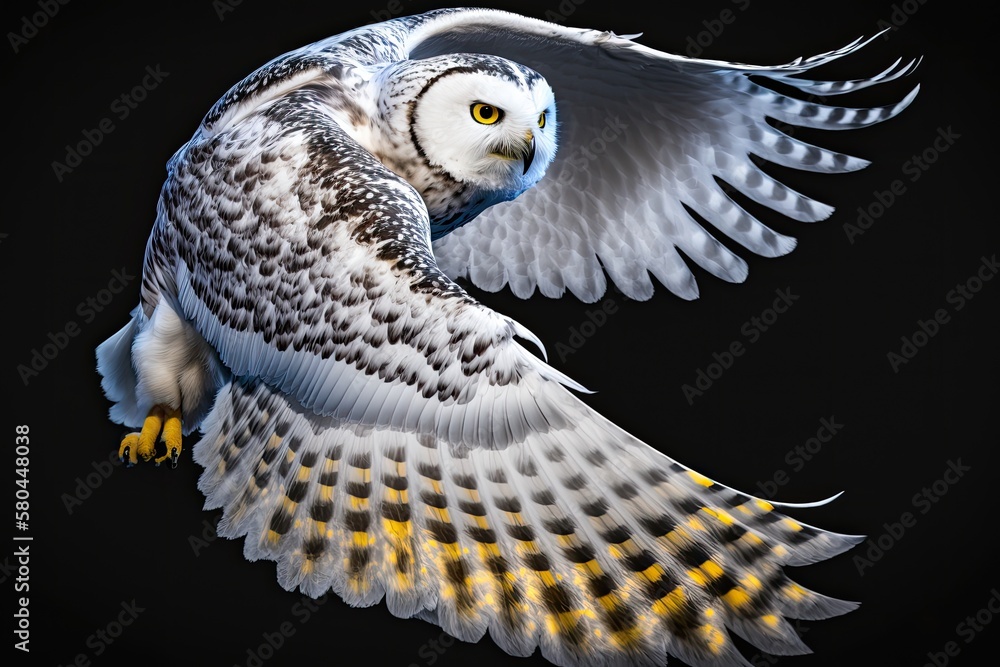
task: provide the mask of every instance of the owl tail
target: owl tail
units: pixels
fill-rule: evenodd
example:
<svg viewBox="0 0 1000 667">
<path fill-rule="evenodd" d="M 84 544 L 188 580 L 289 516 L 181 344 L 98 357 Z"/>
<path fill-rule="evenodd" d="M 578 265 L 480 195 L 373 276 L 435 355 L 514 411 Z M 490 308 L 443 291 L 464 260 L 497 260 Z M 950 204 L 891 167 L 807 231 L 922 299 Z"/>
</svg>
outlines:
<svg viewBox="0 0 1000 667">
<path fill-rule="evenodd" d="M 429 619 L 457 638 L 476 642 L 489 630 L 495 642 L 512 655 L 529 656 L 538 646 L 547 659 L 559 665 L 662 664 L 669 653 L 693 665 L 749 665 L 733 644 L 729 630 L 766 652 L 779 655 L 809 652 L 785 618 L 817 619 L 845 613 L 857 605 L 822 596 L 793 583 L 782 571 L 783 565 L 801 565 L 837 555 L 862 539 L 818 530 L 780 514 L 769 502 L 731 490 L 680 465 L 611 424 L 553 382 L 539 389 L 550 418 L 504 449 L 474 449 L 426 435 L 353 424 L 313 414 L 261 382 L 230 382 L 220 393 L 193 454 L 205 469 L 199 484 L 209 508 L 224 508 L 219 535 L 245 538 L 246 558 L 276 560 L 280 585 L 317 597 L 332 589 L 350 605 L 369 606 L 384 598 L 393 615 Z"/>
</svg>

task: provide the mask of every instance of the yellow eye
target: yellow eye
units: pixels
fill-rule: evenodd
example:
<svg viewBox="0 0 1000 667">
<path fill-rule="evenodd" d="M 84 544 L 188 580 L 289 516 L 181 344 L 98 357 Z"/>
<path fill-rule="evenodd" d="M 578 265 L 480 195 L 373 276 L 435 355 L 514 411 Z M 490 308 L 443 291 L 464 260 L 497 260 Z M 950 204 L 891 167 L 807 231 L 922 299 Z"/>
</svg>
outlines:
<svg viewBox="0 0 1000 667">
<path fill-rule="evenodd" d="M 546 112 L 543 111 L 540 115 L 538 119 L 538 127 L 540 128 L 544 128 L 546 123 Z"/>
<path fill-rule="evenodd" d="M 504 112 L 500 109 L 491 105 L 483 103 L 474 103 L 471 107 L 471 115 L 476 121 L 482 124 L 489 125 L 495 124 L 503 118 Z"/>
</svg>

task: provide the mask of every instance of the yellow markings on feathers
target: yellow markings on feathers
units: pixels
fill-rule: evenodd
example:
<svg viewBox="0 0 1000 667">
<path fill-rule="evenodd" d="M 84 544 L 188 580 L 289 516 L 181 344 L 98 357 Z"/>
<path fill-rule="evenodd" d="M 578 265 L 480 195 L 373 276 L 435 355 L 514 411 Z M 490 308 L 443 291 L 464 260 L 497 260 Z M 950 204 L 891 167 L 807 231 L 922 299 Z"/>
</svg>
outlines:
<svg viewBox="0 0 1000 667">
<path fill-rule="evenodd" d="M 789 552 L 784 546 L 779 544 L 779 545 L 774 546 L 772 550 L 774 554 L 780 558 L 787 556 Z"/>
<path fill-rule="evenodd" d="M 711 486 L 714 482 L 706 477 L 696 472 L 692 471 L 688 471 L 687 473 L 690 478 L 696 483 L 703 486 L 707 487 Z"/>
<path fill-rule="evenodd" d="M 501 511 L 506 517 L 509 523 L 513 525 L 520 526 L 525 525 L 520 512 L 515 512 Z"/>
<path fill-rule="evenodd" d="M 761 616 L 761 620 L 770 627 L 775 628 L 779 625 L 779 620 L 777 616 L 772 614 Z"/>
<path fill-rule="evenodd" d="M 352 536 L 352 546 L 359 548 L 365 548 L 375 543 L 375 538 L 364 531 L 353 531 Z"/>
<path fill-rule="evenodd" d="M 710 560 L 706 560 L 701 566 L 701 570 L 705 572 L 712 580 L 721 577 L 724 573 L 723 569 L 716 563 Z"/>
<path fill-rule="evenodd" d="M 277 544 L 282 535 L 273 530 L 268 530 L 267 536 L 267 540 L 272 544 Z"/>
<path fill-rule="evenodd" d="M 438 508 L 431 506 L 425 506 L 428 513 L 434 518 L 444 523 L 451 523 L 450 516 L 447 508 Z"/>
<path fill-rule="evenodd" d="M 797 584 L 794 583 L 784 588 L 785 595 L 794 601 L 799 601 L 803 599 L 808 595 L 808 591 Z"/>
<path fill-rule="evenodd" d="M 707 646 L 712 653 L 717 655 L 726 644 L 726 636 L 718 627 L 711 624 L 706 624 L 699 627 L 707 642 Z"/>
<path fill-rule="evenodd" d="M 448 557 L 455 561 L 461 560 L 462 550 L 458 543 L 442 543 L 441 545 Z"/>
<path fill-rule="evenodd" d="M 333 530 L 328 527 L 326 522 L 321 522 L 314 519 L 310 519 L 313 526 L 313 535 L 316 537 L 330 539 L 334 536 Z"/>
<path fill-rule="evenodd" d="M 702 507 L 701 510 L 706 513 L 715 518 L 728 527 L 733 524 L 734 520 L 731 515 L 720 509 L 706 507 Z"/>
<path fill-rule="evenodd" d="M 787 526 L 794 532 L 798 532 L 802 530 L 803 526 L 797 522 L 789 518 L 785 518 L 783 522 Z"/>
<path fill-rule="evenodd" d="M 490 558 L 500 557 L 501 555 L 500 549 L 496 543 L 479 543 L 480 556 L 484 561 Z"/>
<path fill-rule="evenodd" d="M 752 512 L 745 504 L 741 504 L 736 507 L 736 509 L 744 514 L 752 516 Z"/>
<path fill-rule="evenodd" d="M 545 620 L 547 632 L 552 635 L 560 634 L 564 630 L 575 628 L 581 617 L 592 617 L 593 615 L 585 610 L 572 610 L 553 614 L 547 614 Z"/>
<path fill-rule="evenodd" d="M 639 627 L 635 626 L 634 627 L 622 630 L 612 632 L 612 641 L 618 648 L 629 649 L 633 648 L 640 644 L 644 633 Z"/>
<path fill-rule="evenodd" d="M 408 504 L 408 499 L 407 490 L 397 490 L 389 488 L 385 488 L 386 500 L 388 502 L 400 504 Z"/>
<path fill-rule="evenodd" d="M 621 607 L 622 605 L 622 598 L 617 592 L 612 591 L 596 599 L 606 611 L 611 612 Z"/>
<path fill-rule="evenodd" d="M 700 569 L 696 568 L 692 568 L 687 571 L 688 576 L 699 586 L 705 586 L 709 581 L 707 577 L 702 573 Z"/>
<path fill-rule="evenodd" d="M 519 554 L 522 558 L 525 554 L 534 554 L 538 553 L 538 549 L 536 543 L 533 541 L 518 541 L 517 547 Z"/>
<path fill-rule="evenodd" d="M 711 560 L 707 560 L 699 567 L 692 568 L 687 571 L 688 576 L 699 586 L 705 586 L 711 581 L 716 579 L 722 576 L 724 572 L 720 566 Z"/>
<path fill-rule="evenodd" d="M 654 602 L 651 608 L 653 612 L 661 616 L 667 615 L 677 617 L 683 613 L 683 606 L 686 600 L 682 586 L 677 586 L 673 590 Z"/>
<path fill-rule="evenodd" d="M 676 546 L 684 546 L 690 539 L 690 534 L 682 527 L 678 527 L 664 535 L 670 542 Z"/>
<path fill-rule="evenodd" d="M 699 531 L 706 531 L 705 527 L 696 517 L 692 516 L 686 522 L 688 526 L 694 530 Z"/>
<path fill-rule="evenodd" d="M 282 498 L 282 510 L 289 514 L 293 514 L 298 503 L 294 502 L 286 496 Z"/>
<path fill-rule="evenodd" d="M 319 492 L 319 496 L 320 500 L 325 501 L 332 501 L 333 496 L 334 488 L 333 486 L 320 485 Z"/>
<path fill-rule="evenodd" d="M 301 466 L 298 471 L 297 478 L 298 482 L 299 481 L 307 482 L 310 476 L 311 468 L 305 466 Z"/>
<path fill-rule="evenodd" d="M 294 459 L 295 457 L 295 453 L 291 450 L 290 449 L 286 451 L 286 456 L 285 458 L 287 463 L 291 463 Z"/>
<path fill-rule="evenodd" d="M 735 587 L 722 596 L 726 603 L 735 609 L 739 609 L 745 606 L 751 602 L 751 597 L 742 589 L 738 587 Z"/>
<path fill-rule="evenodd" d="M 665 573 L 664 569 L 659 564 L 655 563 L 641 573 L 644 577 L 651 582 L 659 581 Z"/>
<path fill-rule="evenodd" d="M 402 522 L 389 519 L 383 519 L 383 525 L 385 528 L 388 536 L 394 541 L 405 542 L 409 537 L 409 521 Z"/>
<path fill-rule="evenodd" d="M 748 574 L 740 580 L 743 585 L 747 588 L 754 591 L 761 590 L 762 588 L 762 584 L 760 580 L 755 576 L 751 574 Z"/>
<path fill-rule="evenodd" d="M 266 447 L 270 449 L 275 449 L 279 446 L 282 441 L 282 438 L 276 434 L 272 434 L 267 443 Z"/>
<path fill-rule="evenodd" d="M 368 510 L 368 498 L 360 498 L 352 495 L 348 495 L 349 501 L 350 506 L 352 510 Z"/>
<path fill-rule="evenodd" d="M 773 505 L 766 501 L 761 499 L 755 499 L 754 501 L 758 508 L 765 512 L 769 512 L 773 509 Z"/>
</svg>

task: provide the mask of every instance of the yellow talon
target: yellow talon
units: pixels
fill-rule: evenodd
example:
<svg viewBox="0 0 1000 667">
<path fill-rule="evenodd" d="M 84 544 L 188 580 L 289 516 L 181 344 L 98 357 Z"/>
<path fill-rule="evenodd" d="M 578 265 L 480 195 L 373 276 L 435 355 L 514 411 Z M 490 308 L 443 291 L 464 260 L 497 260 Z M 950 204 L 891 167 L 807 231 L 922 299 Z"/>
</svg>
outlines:
<svg viewBox="0 0 1000 667">
<path fill-rule="evenodd" d="M 165 460 L 170 459 L 174 468 L 182 448 L 181 414 L 178 409 L 157 405 L 152 408 L 144 421 L 141 432 L 127 434 L 120 443 L 119 456 L 123 461 L 127 457 L 130 466 L 138 462 L 138 457 L 142 457 L 143 461 L 148 461 L 154 457 L 157 438 L 161 439 L 167 448 L 165 454 L 153 460 L 158 465 Z"/>
</svg>

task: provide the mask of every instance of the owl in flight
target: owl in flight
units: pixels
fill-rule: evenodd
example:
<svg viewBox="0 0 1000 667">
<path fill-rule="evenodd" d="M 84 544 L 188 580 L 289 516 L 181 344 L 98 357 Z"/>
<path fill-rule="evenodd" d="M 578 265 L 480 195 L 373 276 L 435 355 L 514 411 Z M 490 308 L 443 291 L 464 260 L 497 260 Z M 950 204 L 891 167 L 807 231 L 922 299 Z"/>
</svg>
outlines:
<svg viewBox="0 0 1000 667">
<path fill-rule="evenodd" d="M 793 219 L 808 222 L 827 218 L 833 209 L 790 189 L 758 167 L 752 156 L 783 166 L 824 173 L 856 171 L 868 162 L 799 141 L 766 121 L 831 130 L 861 128 L 893 117 L 912 102 L 916 89 L 895 105 L 857 109 L 799 99 L 767 88 L 770 81 L 818 98 L 839 95 L 907 75 L 917 63 L 897 63 L 872 78 L 840 82 L 809 80 L 805 72 L 862 48 L 863 42 L 780 66 L 760 67 L 668 55 L 611 33 L 571 28 L 496 10 L 450 9 L 368 25 L 278 57 L 237 84 L 212 107 L 189 142 L 170 159 L 143 265 L 140 301 L 127 325 L 97 348 L 97 359 L 113 420 L 138 429 L 120 443 L 122 458 L 177 462 L 184 435 L 201 429 L 193 458 L 205 468 L 199 483 L 208 508 L 223 508 L 220 535 L 245 539 L 246 558 L 275 560 L 280 585 L 317 597 L 332 589 L 350 605 L 386 604 L 396 616 L 421 618 L 468 642 L 490 635 L 510 655 L 541 654 L 556 665 L 661 664 L 668 653 L 694 665 L 746 665 L 729 632 L 774 655 L 808 651 L 785 618 L 819 619 L 854 608 L 791 582 L 782 567 L 824 560 L 856 544 L 860 538 L 822 531 L 783 515 L 772 503 L 743 494 L 685 467 L 595 413 L 572 393 L 586 390 L 517 342 L 540 343 L 525 327 L 477 302 L 455 281 L 461 277 L 486 290 L 598 300 L 611 282 L 632 299 L 649 299 L 655 279 L 684 300 L 699 295 L 693 275 L 679 251 L 708 272 L 732 283 L 745 280 L 747 264 L 714 237 L 702 220 L 757 255 L 788 254 L 795 241 L 768 228 L 730 197 L 719 182 Z"/>
</svg>

